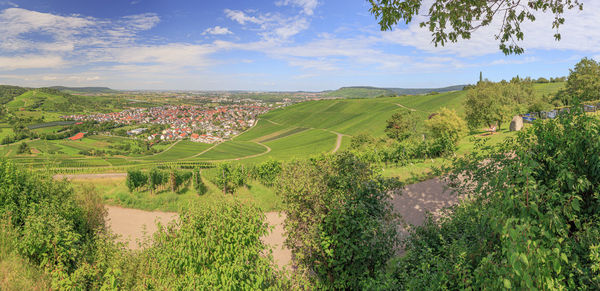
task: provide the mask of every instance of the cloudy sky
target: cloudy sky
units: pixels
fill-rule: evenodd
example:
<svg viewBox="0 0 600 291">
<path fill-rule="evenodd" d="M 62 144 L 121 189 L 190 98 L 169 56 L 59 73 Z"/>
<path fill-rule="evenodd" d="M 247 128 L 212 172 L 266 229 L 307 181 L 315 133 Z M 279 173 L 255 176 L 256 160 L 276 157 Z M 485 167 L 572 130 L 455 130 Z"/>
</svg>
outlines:
<svg viewBox="0 0 600 291">
<path fill-rule="evenodd" d="M 0 84 L 31 86 L 65 85 L 70 86 L 107 86 L 119 89 L 278 90 L 316 90 L 335 89 L 342 86 L 365 85 L 387 87 L 436 87 L 476 82 L 480 71 L 491 80 L 509 79 L 516 75 L 538 77 L 563 76 L 582 56 L 600 58 L 600 1 L 584 1 L 584 12 L 570 11 L 566 16 L 567 22 L 561 29 L 563 40 L 554 42 L 550 16 L 539 15 L 537 22 L 524 25 L 526 54 L 518 56 L 503 56 L 494 37 L 498 31 L 492 27 L 477 31 L 471 40 L 444 47 L 433 47 L 429 32 L 418 27 L 417 23 L 397 26 L 392 32 L 381 32 L 374 17 L 368 13 L 369 5 L 366 0 L 263 0 L 242 1 L 168 0 L 46 0 L 0 1 Z"/>
</svg>

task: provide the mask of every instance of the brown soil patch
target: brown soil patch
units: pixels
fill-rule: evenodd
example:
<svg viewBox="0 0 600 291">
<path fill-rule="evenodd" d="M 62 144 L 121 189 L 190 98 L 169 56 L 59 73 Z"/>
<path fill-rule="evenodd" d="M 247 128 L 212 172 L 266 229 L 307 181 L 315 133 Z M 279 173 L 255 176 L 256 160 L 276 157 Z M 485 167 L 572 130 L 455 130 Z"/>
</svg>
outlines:
<svg viewBox="0 0 600 291">
<path fill-rule="evenodd" d="M 159 222 L 164 225 L 178 218 L 178 214 L 176 213 L 152 211 L 154 212 L 111 206 L 107 206 L 107 222 L 110 228 L 115 234 L 119 235 L 118 241 L 123 242 L 131 249 L 135 250 L 140 248 L 139 243 L 140 242 L 144 241 L 144 239 L 152 236 L 158 229 L 156 223 Z"/>
</svg>

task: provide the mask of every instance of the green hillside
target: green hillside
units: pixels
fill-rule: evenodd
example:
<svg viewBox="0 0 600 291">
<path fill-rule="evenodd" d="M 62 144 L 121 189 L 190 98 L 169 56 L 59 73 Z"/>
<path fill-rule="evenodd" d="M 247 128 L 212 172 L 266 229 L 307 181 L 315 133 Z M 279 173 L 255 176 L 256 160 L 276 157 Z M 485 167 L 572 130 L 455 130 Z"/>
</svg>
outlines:
<svg viewBox="0 0 600 291">
<path fill-rule="evenodd" d="M 28 89 L 16 86 L 4 85 L 0 85 L 0 104 L 5 104 L 11 101 L 16 97 L 28 91 Z"/>
<path fill-rule="evenodd" d="M 7 109 L 16 109 L 23 108 L 29 111 L 35 110 L 54 111 L 59 111 L 62 109 L 67 109 L 71 106 L 68 101 L 65 97 L 61 95 L 57 95 L 37 90 L 32 90 L 24 93 L 16 97 L 11 101 L 6 104 Z"/>
<path fill-rule="evenodd" d="M 324 96 L 331 97 L 335 97 L 351 99 L 360 98 L 372 98 L 386 96 L 409 95 L 418 95 L 427 94 L 432 92 L 445 93 L 443 92 L 459 91 L 463 89 L 464 85 L 456 85 L 442 88 L 382 88 L 365 86 L 347 87 L 343 87 L 334 91 L 327 92 Z"/>
<path fill-rule="evenodd" d="M 55 86 L 50 88 L 55 89 L 56 89 L 66 93 L 72 94 L 85 93 L 92 93 L 96 94 L 101 93 L 114 93 L 119 92 L 119 91 L 111 89 L 107 87 L 69 87 L 59 86 Z"/>
<path fill-rule="evenodd" d="M 397 95 L 392 91 L 382 88 L 368 87 L 344 87 L 337 90 L 328 92 L 324 95 L 327 97 L 350 98 L 348 99 L 357 98 L 373 98 L 381 96 L 392 96 Z"/>
</svg>

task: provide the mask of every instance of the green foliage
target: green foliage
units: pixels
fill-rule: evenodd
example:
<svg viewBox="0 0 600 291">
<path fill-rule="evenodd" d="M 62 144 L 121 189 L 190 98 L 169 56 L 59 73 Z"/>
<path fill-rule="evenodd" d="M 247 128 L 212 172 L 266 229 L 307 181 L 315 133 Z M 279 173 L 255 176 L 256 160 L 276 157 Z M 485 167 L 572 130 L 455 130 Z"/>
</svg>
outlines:
<svg viewBox="0 0 600 291">
<path fill-rule="evenodd" d="M 400 141 L 404 140 L 411 136 L 415 132 L 417 123 L 415 114 L 411 111 L 404 111 L 393 114 L 391 118 L 387 120 L 387 125 L 385 131 L 388 136 L 393 139 Z"/>
<path fill-rule="evenodd" d="M 452 185 L 460 193 L 470 195 L 468 199 L 439 221 L 429 220 L 424 227 L 417 227 L 406 243 L 406 254 L 394 264 L 393 279 L 399 289 L 425 290 L 438 289 L 519 289 L 523 290 L 544 289 L 585 289 L 594 290 L 599 288 L 597 245 L 600 234 L 599 220 L 600 166 L 600 121 L 577 111 L 557 119 L 534 123 L 532 128 L 520 133 L 517 138 L 495 146 L 480 145 L 480 150 L 455 160 L 449 176 Z"/>
<path fill-rule="evenodd" d="M 145 173 L 140 170 L 129 170 L 127 173 L 126 184 L 130 192 L 132 192 L 146 185 L 147 185 L 148 181 L 149 181 L 148 177 Z"/>
<path fill-rule="evenodd" d="M 195 169 L 193 172 L 193 180 L 194 188 L 197 192 L 200 195 L 204 195 L 208 190 L 208 189 L 205 183 L 203 182 L 200 169 Z"/>
<path fill-rule="evenodd" d="M 276 272 L 272 258 L 260 238 L 268 233 L 268 228 L 264 215 L 259 209 L 236 200 L 228 199 L 209 206 L 201 206 L 182 213 L 180 221 L 161 230 L 155 234 L 153 247 L 144 252 L 138 272 L 141 276 L 136 286 L 141 289 L 164 290 L 168 289 L 183 290 L 204 290 L 208 289 L 227 290 L 278 290 L 285 289 L 286 284 L 281 275 Z"/>
<path fill-rule="evenodd" d="M 584 58 L 575 65 L 574 69 L 570 69 L 570 73 L 567 80 L 565 92 L 569 99 L 562 102 L 566 105 L 571 105 L 574 100 L 585 101 L 600 100 L 600 63 L 590 58 Z"/>
<path fill-rule="evenodd" d="M 30 149 L 26 142 L 21 142 L 23 143 L 19 144 L 17 151 L 17 154 L 30 154 Z"/>
<path fill-rule="evenodd" d="M 374 278 L 393 254 L 397 240 L 397 219 L 393 214 L 387 191 L 398 186 L 395 180 L 387 180 L 376 174 L 370 166 L 349 153 L 336 154 L 306 161 L 297 161 L 285 165 L 277 185 L 278 192 L 282 195 L 286 208 L 285 228 L 288 235 L 285 243 L 292 251 L 299 270 L 313 282 L 317 289 L 359 289 L 363 281 Z"/>
<path fill-rule="evenodd" d="M 254 178 L 260 181 L 263 185 L 268 186 L 273 186 L 277 178 L 281 172 L 282 163 L 274 160 L 270 160 L 265 162 L 255 165 L 252 170 L 252 174 Z"/>
<path fill-rule="evenodd" d="M 467 124 L 473 129 L 483 125 L 490 127 L 496 124 L 500 129 L 503 122 L 511 119 L 513 115 L 520 114 L 527 110 L 530 104 L 534 103 L 536 100 L 533 89 L 532 84 L 529 80 L 522 80 L 517 77 L 509 82 L 491 83 L 493 82 L 479 82 L 473 89 L 469 90 L 464 104 Z"/>
<path fill-rule="evenodd" d="M 233 164 L 229 163 L 223 163 L 216 167 L 216 173 L 213 179 L 213 183 L 220 189 L 225 193 L 234 193 L 237 188 L 246 185 L 247 183 L 248 174 L 242 165 Z"/>
<path fill-rule="evenodd" d="M 442 108 L 438 113 L 431 118 L 425 121 L 425 127 L 428 131 L 433 139 L 438 139 L 447 136 L 450 140 L 456 144 L 458 143 L 459 139 L 465 135 L 467 131 L 467 127 L 466 123 L 463 119 L 459 117 L 456 111 L 445 108 Z"/>
<path fill-rule="evenodd" d="M 496 37 L 500 41 L 499 48 L 506 54 L 521 54 L 525 50 L 517 44 L 524 39 L 524 33 L 521 29 L 521 24 L 526 21 L 535 21 L 538 14 L 550 14 L 554 17 L 551 29 L 558 29 L 565 21 L 563 16 L 565 11 L 573 8 L 583 9 L 583 1 L 577 0 L 556 1 L 548 0 L 532 0 L 515 2 L 510 0 L 492 1 L 481 0 L 471 1 L 458 1 L 436 0 L 427 9 L 428 13 L 424 21 L 420 22 L 420 27 L 427 27 L 432 34 L 432 43 L 443 46 L 447 43 L 470 39 L 473 31 L 480 27 L 484 27 L 494 23 L 494 19 L 501 21 L 500 28 Z M 388 0 L 368 0 L 371 4 L 370 12 L 379 20 L 379 24 L 382 30 L 390 30 L 401 21 L 407 24 L 413 21 L 413 17 L 419 14 L 423 0 L 392 1 Z M 553 36 L 557 41 L 561 39 L 561 34 L 557 31 Z"/>
<path fill-rule="evenodd" d="M 14 97 L 18 96 L 28 91 L 28 89 L 16 86 L 0 85 L 0 105 L 6 104 L 14 99 Z"/>
</svg>

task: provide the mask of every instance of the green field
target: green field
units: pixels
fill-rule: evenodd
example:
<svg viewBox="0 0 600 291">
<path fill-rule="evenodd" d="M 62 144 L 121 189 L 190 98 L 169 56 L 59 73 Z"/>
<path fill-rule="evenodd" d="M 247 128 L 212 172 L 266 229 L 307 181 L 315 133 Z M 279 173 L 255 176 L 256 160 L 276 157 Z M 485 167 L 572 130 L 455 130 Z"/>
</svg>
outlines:
<svg viewBox="0 0 600 291">
<path fill-rule="evenodd" d="M 238 159 L 251 156 L 258 155 L 265 153 L 268 149 L 263 145 L 254 142 L 240 141 L 227 141 L 216 146 L 210 150 L 203 154 L 197 157 L 197 159 L 202 160 L 209 160 L 213 161 L 224 160 L 231 160 Z"/>
<path fill-rule="evenodd" d="M 156 155 L 145 157 L 146 160 L 161 161 L 171 161 L 183 159 L 190 158 L 202 152 L 211 147 L 211 145 L 207 144 L 192 142 L 188 140 L 183 140 L 178 142 L 167 150 L 163 152 Z"/>
</svg>

